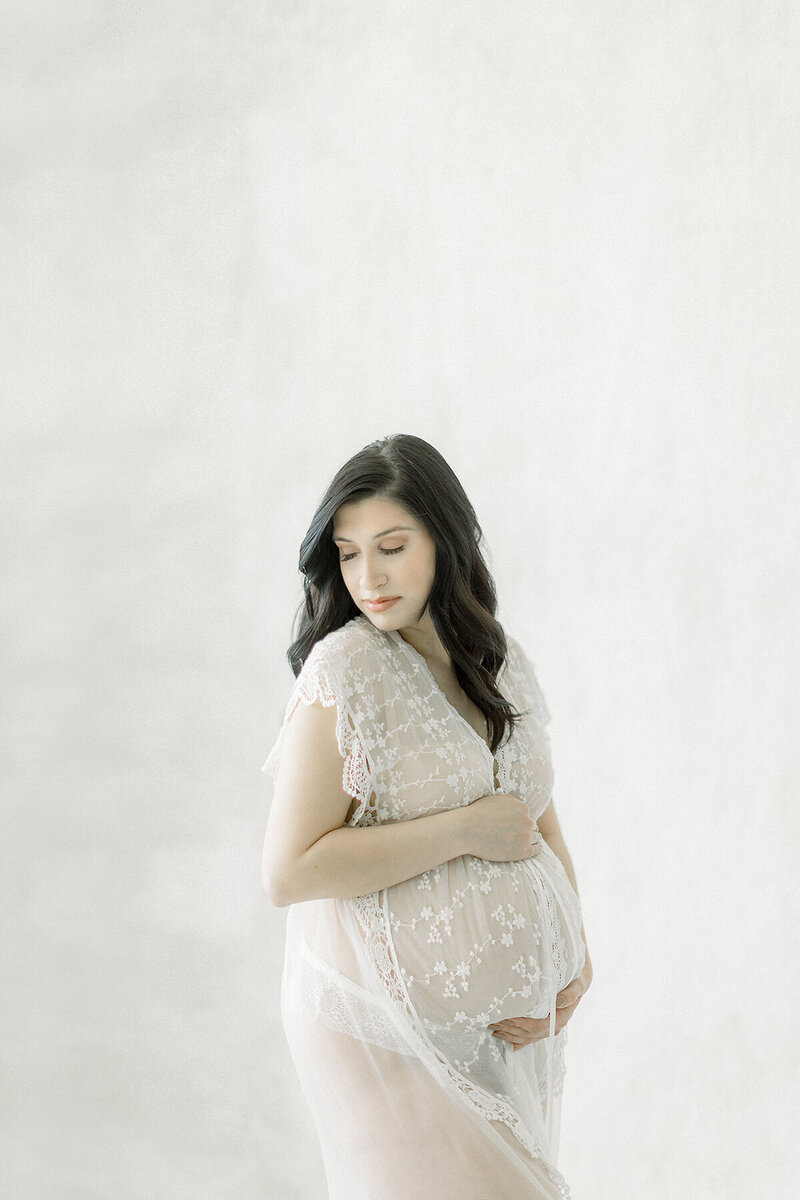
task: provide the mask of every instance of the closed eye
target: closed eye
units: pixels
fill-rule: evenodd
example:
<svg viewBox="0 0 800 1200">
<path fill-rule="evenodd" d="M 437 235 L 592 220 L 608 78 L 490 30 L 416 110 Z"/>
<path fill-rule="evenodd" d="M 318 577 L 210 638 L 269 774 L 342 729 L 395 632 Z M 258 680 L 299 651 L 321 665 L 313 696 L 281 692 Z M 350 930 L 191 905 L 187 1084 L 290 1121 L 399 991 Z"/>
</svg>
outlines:
<svg viewBox="0 0 800 1200">
<path fill-rule="evenodd" d="M 383 554 L 389 555 L 398 553 L 404 549 L 405 549 L 404 545 L 394 548 L 383 549 L 379 552 Z M 345 562 L 355 557 L 355 552 L 349 554 L 345 554 L 340 557 L 340 562 Z"/>
</svg>

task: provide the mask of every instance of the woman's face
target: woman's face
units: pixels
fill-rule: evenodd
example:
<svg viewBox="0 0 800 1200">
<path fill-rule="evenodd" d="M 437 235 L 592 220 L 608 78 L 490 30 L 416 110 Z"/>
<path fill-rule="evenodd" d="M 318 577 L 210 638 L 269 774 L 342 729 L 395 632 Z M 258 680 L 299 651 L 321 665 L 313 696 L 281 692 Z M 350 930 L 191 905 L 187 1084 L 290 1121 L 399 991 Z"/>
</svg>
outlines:
<svg viewBox="0 0 800 1200">
<path fill-rule="evenodd" d="M 436 554 L 435 543 L 425 527 L 398 504 L 386 498 L 371 496 L 359 501 L 341 505 L 334 517 L 333 538 L 339 551 L 340 567 L 344 583 L 357 607 L 376 627 L 386 631 L 419 626 L 421 613 L 427 602 L 435 577 Z M 383 607 L 370 607 L 369 600 L 393 599 L 393 603 Z M 424 625 L 431 620 L 426 612 Z"/>
</svg>

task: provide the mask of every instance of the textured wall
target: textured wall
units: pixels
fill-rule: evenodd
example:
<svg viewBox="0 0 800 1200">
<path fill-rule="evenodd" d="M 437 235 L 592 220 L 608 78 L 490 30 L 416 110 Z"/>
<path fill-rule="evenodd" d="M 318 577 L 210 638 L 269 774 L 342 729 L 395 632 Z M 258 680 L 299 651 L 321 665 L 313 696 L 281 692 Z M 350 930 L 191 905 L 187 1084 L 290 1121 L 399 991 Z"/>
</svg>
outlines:
<svg viewBox="0 0 800 1200">
<path fill-rule="evenodd" d="M 284 916 L 262 894 L 258 866 L 270 791 L 261 771 L 292 679 L 283 656 L 299 594 L 296 551 L 324 484 L 344 459 L 374 437 L 403 430 L 434 441 L 460 476 L 484 526 L 505 622 L 534 660 L 552 712 L 557 806 L 577 871 L 596 979 L 571 1026 L 560 1164 L 578 1199 L 739 1200 L 791 1194 L 798 1168 L 792 1122 L 800 1104 L 791 932 L 797 928 L 798 495 L 798 15 L 786 2 L 593 3 L 223 0 L 135 4 L 30 2 L 4 17 L 0 43 L 6 112 L 3 219 L 4 587 L 4 941 L 11 968 L 4 989 L 2 1194 L 21 1200 L 319 1200 L 324 1194 L 320 1160 L 279 1027 L 278 994 Z"/>
</svg>

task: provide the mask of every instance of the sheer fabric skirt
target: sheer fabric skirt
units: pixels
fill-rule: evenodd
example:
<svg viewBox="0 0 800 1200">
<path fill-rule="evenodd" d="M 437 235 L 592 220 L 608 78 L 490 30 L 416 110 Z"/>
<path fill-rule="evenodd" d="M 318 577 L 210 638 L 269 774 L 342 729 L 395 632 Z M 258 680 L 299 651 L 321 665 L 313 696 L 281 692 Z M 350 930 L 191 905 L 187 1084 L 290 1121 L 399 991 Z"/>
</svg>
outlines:
<svg viewBox="0 0 800 1200">
<path fill-rule="evenodd" d="M 495 1063 L 493 1078 L 467 1080 L 452 1066 L 459 1053 L 447 1057 L 426 1038 L 424 1030 L 377 976 L 370 941 L 348 900 L 319 900 L 290 906 L 287 918 L 286 953 L 281 998 L 282 1018 L 288 1044 L 319 1139 L 329 1187 L 328 1200 L 405 1200 L 414 1195 L 431 1200 L 552 1200 L 570 1195 L 555 1166 L 562 1090 L 558 1087 L 551 1096 L 552 1114 L 546 1113 L 545 1044 L 539 1041 L 516 1052 L 502 1042 L 501 1066 Z M 512 1099 L 514 1116 L 539 1146 L 549 1114 L 554 1132 L 544 1154 L 531 1153 L 503 1115 Z M 556 1036 L 556 1063 L 562 1063 L 566 1030 Z"/>
</svg>

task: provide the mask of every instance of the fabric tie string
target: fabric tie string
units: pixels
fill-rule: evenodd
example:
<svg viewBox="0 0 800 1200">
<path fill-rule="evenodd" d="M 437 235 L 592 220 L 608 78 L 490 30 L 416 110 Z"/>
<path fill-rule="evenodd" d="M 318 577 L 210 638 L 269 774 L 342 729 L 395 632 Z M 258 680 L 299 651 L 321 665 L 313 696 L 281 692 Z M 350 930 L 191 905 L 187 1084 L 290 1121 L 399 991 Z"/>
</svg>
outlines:
<svg viewBox="0 0 800 1200">
<path fill-rule="evenodd" d="M 545 1132 L 549 1154 L 554 1156 L 554 1133 L 555 1117 L 553 1101 L 554 1083 L 553 1072 L 554 1047 L 556 1016 L 556 1005 L 559 986 L 559 980 L 556 962 L 554 958 L 550 961 L 550 987 L 549 1028 L 546 1055 L 546 1107 Z M 555 946 L 557 942 L 557 931 L 553 912 L 545 891 L 545 883 L 535 870 L 534 875 L 542 902 L 542 910 L 546 912 L 551 936 L 551 945 Z"/>
<path fill-rule="evenodd" d="M 552 1154 L 554 1117 L 553 1106 L 553 1057 L 555 1030 L 557 990 L 554 982 L 551 994 L 550 1017 L 547 1051 L 546 1131 L 548 1148 Z"/>
</svg>

